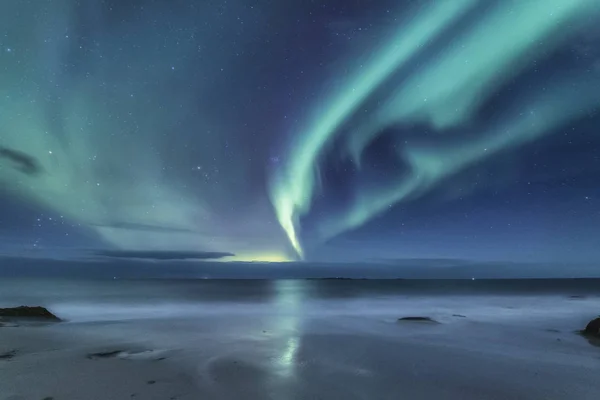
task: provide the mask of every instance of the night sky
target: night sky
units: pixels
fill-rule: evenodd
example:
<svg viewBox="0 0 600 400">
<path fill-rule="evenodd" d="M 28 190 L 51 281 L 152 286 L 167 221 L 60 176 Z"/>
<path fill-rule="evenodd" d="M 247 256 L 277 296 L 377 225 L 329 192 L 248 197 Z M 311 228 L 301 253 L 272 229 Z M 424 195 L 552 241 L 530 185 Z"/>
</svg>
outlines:
<svg viewBox="0 0 600 400">
<path fill-rule="evenodd" d="M 288 0 L 3 0 L 0 5 L 0 254 L 13 257 L 99 257 L 169 259 L 352 261 L 440 258 L 483 261 L 532 262 L 594 262 L 600 260 L 600 2 L 596 0 Z"/>
</svg>

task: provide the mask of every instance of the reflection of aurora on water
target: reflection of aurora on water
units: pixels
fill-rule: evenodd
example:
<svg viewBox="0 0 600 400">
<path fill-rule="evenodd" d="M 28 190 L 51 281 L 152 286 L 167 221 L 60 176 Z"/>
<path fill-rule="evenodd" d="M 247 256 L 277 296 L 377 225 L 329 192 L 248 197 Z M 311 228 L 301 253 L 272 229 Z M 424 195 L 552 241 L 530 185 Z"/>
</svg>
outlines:
<svg viewBox="0 0 600 400">
<path fill-rule="evenodd" d="M 302 305 L 304 300 L 305 288 L 301 282 L 293 281 L 274 281 L 275 293 L 275 308 L 276 312 L 274 324 L 276 325 L 276 330 L 282 337 L 282 348 L 277 358 L 278 374 L 285 378 L 291 378 L 295 376 L 297 363 L 297 356 L 299 348 L 301 344 L 302 330 L 302 325 L 304 318 Z"/>
</svg>

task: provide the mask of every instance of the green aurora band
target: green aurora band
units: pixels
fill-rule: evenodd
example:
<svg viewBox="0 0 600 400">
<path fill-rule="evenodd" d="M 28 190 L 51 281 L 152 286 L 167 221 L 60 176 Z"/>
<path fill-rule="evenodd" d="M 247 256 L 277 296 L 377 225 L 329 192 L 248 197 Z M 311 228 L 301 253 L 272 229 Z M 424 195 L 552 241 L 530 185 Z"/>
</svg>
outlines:
<svg viewBox="0 0 600 400">
<path fill-rule="evenodd" d="M 342 152 L 360 168 L 361 155 L 368 145 L 389 126 L 424 124 L 441 135 L 446 128 L 472 130 L 474 115 L 480 105 L 508 80 L 547 55 L 599 15 L 600 3 L 594 0 L 502 0 L 481 11 L 481 2 L 473 0 L 434 1 L 413 11 L 412 18 L 390 34 L 385 42 L 365 64 L 361 58 L 354 69 L 357 73 L 344 81 L 343 88 L 315 107 L 318 111 L 291 145 L 287 165 L 273 173 L 270 190 L 277 218 L 299 256 L 303 258 L 299 219 L 310 212 L 314 196 L 322 183 L 319 179 L 319 164 L 334 139 L 343 143 L 345 148 Z M 513 148 L 541 138 L 560 126 L 574 120 L 600 105 L 600 78 L 571 72 L 560 75 L 530 90 L 527 96 L 517 99 L 493 126 L 483 126 L 476 139 L 463 140 L 459 138 L 450 145 L 431 144 L 403 145 L 396 154 L 409 166 L 409 175 L 389 180 L 383 188 L 371 189 L 356 187 L 351 205 L 340 215 L 326 217 L 318 223 L 317 240 L 326 240 L 363 224 L 384 211 L 391 205 L 420 196 L 451 176 L 506 149 Z M 407 73 L 403 68 L 423 53 L 431 45 L 448 39 L 444 33 L 464 21 L 466 27 L 425 63 Z M 388 95 L 378 101 L 379 106 L 365 113 L 366 102 L 383 87 Z M 468 13 L 477 9 L 485 14 L 475 21 L 468 19 Z M 397 74 L 406 74 L 396 87 L 386 87 Z"/>
<path fill-rule="evenodd" d="M 65 223 L 78 226 L 112 247 L 136 250 L 231 250 L 241 257 L 247 253 L 253 257 L 273 253 L 288 244 L 275 225 L 268 240 L 255 233 L 273 213 L 267 200 L 259 209 L 248 199 L 253 212 L 231 211 L 233 190 L 249 192 L 247 156 L 236 146 L 233 125 L 215 117 L 215 106 L 210 110 L 198 107 L 198 97 L 211 98 L 213 104 L 230 95 L 221 89 L 245 67 L 235 57 L 247 43 L 243 40 L 230 41 L 222 32 L 233 32 L 239 21 L 219 14 L 219 9 L 210 4 L 195 5 L 195 12 L 182 13 L 181 9 L 164 2 L 151 2 L 118 21 L 103 1 L 56 0 L 37 2 L 6 1 L 0 7 L 0 24 L 4 33 L 0 45 L 0 147 L 26 154 L 36 161 L 43 172 L 34 176 L 25 174 L 0 157 L 0 188 L 23 203 L 35 205 L 47 216 L 64 217 Z M 230 141 L 229 151 L 236 152 L 237 165 L 229 160 L 221 144 L 225 138 Z M 247 23 L 244 28 L 250 38 L 259 26 Z M 201 22 L 202 18 L 221 24 L 222 31 Z M 245 2 L 228 1 L 230 8 L 241 10 Z M 232 102 L 223 102 L 223 113 L 230 112 Z M 226 66 L 229 78 L 222 72 Z"/>
<path fill-rule="evenodd" d="M 368 167 L 360 163 L 368 146 L 393 127 L 426 127 L 440 137 L 407 144 L 397 137 L 396 155 L 410 173 L 387 176 L 376 188 L 355 183 L 348 206 L 318 218 L 311 241 L 321 242 L 360 226 L 399 203 L 415 200 L 466 169 L 506 150 L 534 142 L 600 106 L 600 83 L 597 74 L 568 70 L 533 84 L 506 109 L 496 113 L 493 123 L 482 125 L 477 117 L 478 108 L 515 77 L 530 70 L 599 18 L 599 0 L 470 0 L 420 1 L 411 12 L 398 10 L 398 23 L 388 28 L 378 26 L 368 32 L 374 43 L 361 42 L 331 79 L 315 81 L 327 94 L 309 106 L 313 113 L 299 118 L 302 128 L 292 133 L 288 151 L 269 174 L 269 198 L 286 238 L 273 220 L 271 205 L 263 193 L 252 199 L 232 194 L 252 192 L 251 166 L 263 174 L 262 160 L 251 163 L 240 138 L 246 134 L 244 116 L 227 120 L 233 109 L 247 107 L 243 94 L 255 100 L 254 81 L 243 86 L 251 56 L 241 63 L 238 57 L 260 31 L 266 40 L 273 34 L 260 20 L 244 23 L 244 36 L 234 35 L 240 22 L 232 16 L 220 31 L 197 21 L 221 18 L 218 9 L 209 4 L 196 6 L 197 13 L 180 13 L 159 1 L 147 6 L 139 20 L 115 23 L 101 1 L 56 0 L 52 2 L 7 2 L 1 6 L 0 23 L 4 29 L 0 60 L 0 148 L 26 154 L 36 161 L 43 173 L 26 175 L 7 159 L 0 159 L 0 189 L 26 203 L 37 204 L 73 223 L 86 227 L 112 247 L 132 249 L 231 251 L 242 255 L 268 253 L 279 259 L 290 244 L 301 259 L 304 255 L 301 218 L 310 216 L 315 199 L 327 183 L 320 178 L 323 160 L 344 158 L 353 162 L 360 173 Z M 288 16 L 288 6 L 273 10 L 270 5 L 261 10 L 268 16 Z M 200 166 L 203 172 L 219 170 L 218 181 L 197 179 Z M 175 21 L 181 32 L 199 32 L 182 40 L 170 30 Z M 227 6 L 245 13 L 247 1 L 229 1 Z M 230 158 L 221 145 L 225 138 L 236 148 Z M 208 100 L 198 109 L 198 95 Z M 158 28 L 147 21 L 164 21 Z"/>
</svg>

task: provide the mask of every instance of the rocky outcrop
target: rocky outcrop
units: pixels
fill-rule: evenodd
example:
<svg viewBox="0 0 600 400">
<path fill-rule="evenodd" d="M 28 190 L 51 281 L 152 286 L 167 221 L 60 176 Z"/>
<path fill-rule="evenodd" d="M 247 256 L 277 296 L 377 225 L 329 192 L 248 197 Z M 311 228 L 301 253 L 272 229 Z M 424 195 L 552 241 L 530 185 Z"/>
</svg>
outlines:
<svg viewBox="0 0 600 400">
<path fill-rule="evenodd" d="M 600 317 L 596 318 L 588 323 L 586 327 L 581 333 L 587 336 L 593 337 L 599 339 L 600 339 Z"/>
<path fill-rule="evenodd" d="M 37 306 L 38 307 L 18 306 L 20 307 L 8 308 L 0 308 L 0 318 L 25 318 L 41 320 L 52 321 L 60 321 L 60 318 L 53 314 L 45 308 Z"/>
</svg>

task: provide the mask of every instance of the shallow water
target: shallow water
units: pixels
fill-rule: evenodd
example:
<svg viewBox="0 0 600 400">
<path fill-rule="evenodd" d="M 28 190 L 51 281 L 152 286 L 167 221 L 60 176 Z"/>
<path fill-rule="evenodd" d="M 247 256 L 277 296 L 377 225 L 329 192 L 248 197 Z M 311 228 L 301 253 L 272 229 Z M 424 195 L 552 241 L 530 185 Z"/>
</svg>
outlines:
<svg viewBox="0 0 600 400">
<path fill-rule="evenodd" d="M 541 319 L 565 320 L 576 323 L 579 314 L 582 321 L 600 312 L 600 280 L 505 280 L 483 281 L 425 281 L 311 280 L 47 280 L 8 279 L 0 281 L 0 304 L 5 306 L 28 305 L 44 305 L 71 322 L 152 318 L 170 318 L 211 315 L 286 315 L 300 318 L 312 316 L 358 316 L 366 318 L 395 318 L 407 315 L 425 315 L 448 323 L 457 319 L 452 314 L 466 315 L 470 320 L 526 324 Z"/>
</svg>

